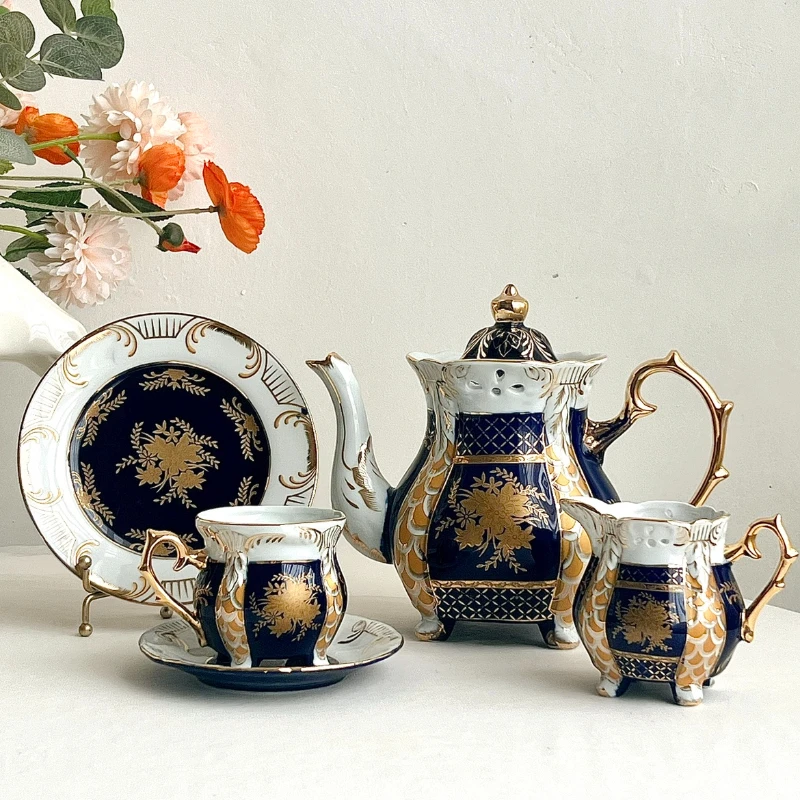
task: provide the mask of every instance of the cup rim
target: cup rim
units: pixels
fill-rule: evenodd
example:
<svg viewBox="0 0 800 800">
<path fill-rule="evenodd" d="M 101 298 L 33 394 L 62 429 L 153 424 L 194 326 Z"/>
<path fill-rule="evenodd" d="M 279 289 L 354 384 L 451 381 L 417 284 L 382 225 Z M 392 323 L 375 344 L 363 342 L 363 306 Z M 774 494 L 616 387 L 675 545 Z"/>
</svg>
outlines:
<svg viewBox="0 0 800 800">
<path fill-rule="evenodd" d="M 198 522 L 211 525 L 225 525 L 241 527 L 280 527 L 288 525 L 296 525 L 326 523 L 344 523 L 345 515 L 333 509 L 316 508 L 304 506 L 292 506 L 244 505 L 242 506 L 228 506 L 212 508 L 198 513 L 196 518 Z"/>
<path fill-rule="evenodd" d="M 620 501 L 609 503 L 592 498 L 563 498 L 561 502 L 568 514 L 571 506 L 587 505 L 601 515 L 613 518 L 616 522 L 655 523 L 691 527 L 699 523 L 717 524 L 730 520 L 730 513 L 707 505 L 696 506 L 685 501 L 671 500 L 648 500 L 640 502 Z"/>
</svg>

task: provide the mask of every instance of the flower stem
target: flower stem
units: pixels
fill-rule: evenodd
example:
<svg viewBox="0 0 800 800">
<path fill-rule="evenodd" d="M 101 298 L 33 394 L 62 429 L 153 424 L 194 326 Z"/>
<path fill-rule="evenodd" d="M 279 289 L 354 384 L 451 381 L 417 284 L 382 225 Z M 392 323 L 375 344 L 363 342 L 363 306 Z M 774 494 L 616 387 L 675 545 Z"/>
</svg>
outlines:
<svg viewBox="0 0 800 800">
<path fill-rule="evenodd" d="M 76 154 L 71 150 L 67 147 L 62 147 L 61 150 L 71 161 L 77 165 L 80 170 L 81 174 L 84 179 L 87 177 L 86 170 L 83 164 Z"/>
<path fill-rule="evenodd" d="M 18 207 L 49 211 L 77 212 L 86 214 L 88 216 L 112 216 L 143 219 L 218 212 L 218 207 L 213 205 L 206 207 L 183 209 L 165 209 L 161 211 L 149 212 L 123 212 L 108 208 L 88 209 L 83 209 L 67 206 L 60 206 L 38 203 L 0 195 L 0 201 L 7 201 Z"/>
<path fill-rule="evenodd" d="M 95 182 L 86 176 L 33 176 L 17 175 L 12 173 L 8 173 L 0 178 L 0 180 L 8 182 L 60 182 L 80 184 L 83 183 L 89 184 Z M 109 186 L 124 186 L 133 182 L 130 180 L 113 180 L 102 185 Z"/>
<path fill-rule="evenodd" d="M 70 188 L 66 186 L 43 186 L 27 188 L 24 184 L 15 186 L 6 184 L 11 181 L 24 181 L 68 184 L 76 189 L 100 187 L 110 189 L 114 187 L 123 187 L 132 182 L 124 180 L 110 181 L 106 183 L 96 181 L 88 177 L 48 176 L 39 177 L 31 176 L 19 176 L 5 175 L 0 178 L 4 183 L 0 185 L 0 189 L 15 191 L 20 190 L 27 192 L 52 192 L 60 189 L 64 190 Z"/>
<path fill-rule="evenodd" d="M 110 185 L 89 179 L 94 189 L 104 189 L 114 196 L 133 212 L 137 212 L 136 206 L 126 197 Z M 146 223 L 156 232 L 160 239 L 163 234 L 163 229 L 153 221 L 143 217 L 139 217 Z"/>
<path fill-rule="evenodd" d="M 17 191 L 23 191 L 26 193 L 51 193 L 61 191 L 80 191 L 89 190 L 93 188 L 91 184 L 85 184 L 82 180 L 80 183 L 72 182 L 67 186 L 51 186 L 23 187 L 10 185 L 0 184 L 0 190 Z"/>
<path fill-rule="evenodd" d="M 87 133 L 79 134 L 75 136 L 65 137 L 48 141 L 40 142 L 29 144 L 30 149 L 34 151 L 50 147 L 65 145 L 77 142 L 95 140 L 105 140 L 117 142 L 122 140 L 121 135 L 115 131 L 108 133 Z"/>
<path fill-rule="evenodd" d="M 82 183 L 85 178 L 74 176 L 30 176 L 16 175 L 12 173 L 8 173 L 2 177 L 2 180 L 7 181 L 22 181 L 26 182 L 55 181 Z"/>
<path fill-rule="evenodd" d="M 0 224 L 0 230 L 16 233 L 41 242 L 48 242 L 47 236 L 24 228 L 11 225 Z"/>
</svg>

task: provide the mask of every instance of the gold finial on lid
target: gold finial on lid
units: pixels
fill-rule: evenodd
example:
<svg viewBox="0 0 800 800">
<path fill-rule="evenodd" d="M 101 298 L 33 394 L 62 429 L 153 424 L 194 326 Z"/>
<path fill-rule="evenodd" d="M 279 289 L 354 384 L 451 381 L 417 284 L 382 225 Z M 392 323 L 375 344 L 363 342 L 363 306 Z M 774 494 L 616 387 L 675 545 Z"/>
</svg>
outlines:
<svg viewBox="0 0 800 800">
<path fill-rule="evenodd" d="M 512 284 L 506 285 L 501 294 L 492 300 L 491 306 L 495 321 L 515 321 L 519 322 L 524 321 L 527 315 L 529 307 L 528 301 L 520 296 L 516 286 Z"/>
</svg>

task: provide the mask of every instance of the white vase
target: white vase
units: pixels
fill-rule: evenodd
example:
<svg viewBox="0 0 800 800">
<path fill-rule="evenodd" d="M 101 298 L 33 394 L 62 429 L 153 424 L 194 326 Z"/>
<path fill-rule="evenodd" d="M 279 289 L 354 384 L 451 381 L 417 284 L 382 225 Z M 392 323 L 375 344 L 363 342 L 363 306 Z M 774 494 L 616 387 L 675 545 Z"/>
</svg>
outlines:
<svg viewBox="0 0 800 800">
<path fill-rule="evenodd" d="M 87 334 L 85 328 L 43 293 L 0 255 L 0 361 L 15 361 L 23 364 L 41 376 L 66 349 Z"/>
</svg>

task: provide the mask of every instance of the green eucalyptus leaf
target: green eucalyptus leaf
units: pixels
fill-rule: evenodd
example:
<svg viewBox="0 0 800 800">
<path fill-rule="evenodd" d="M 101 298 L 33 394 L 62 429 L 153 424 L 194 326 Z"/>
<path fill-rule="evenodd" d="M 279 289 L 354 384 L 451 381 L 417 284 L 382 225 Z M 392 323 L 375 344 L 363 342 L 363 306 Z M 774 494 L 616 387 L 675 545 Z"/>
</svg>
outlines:
<svg viewBox="0 0 800 800">
<path fill-rule="evenodd" d="M 44 223 L 52 219 L 52 212 L 41 210 L 27 209 L 25 210 L 26 220 L 26 227 L 32 228 L 36 226 Z"/>
<path fill-rule="evenodd" d="M 7 43 L 0 43 L 0 74 L 8 81 L 16 77 L 25 70 L 26 57 L 22 52 L 12 45 Z"/>
<path fill-rule="evenodd" d="M 129 192 L 117 190 L 119 194 L 125 199 L 123 200 L 114 193 L 104 188 L 96 187 L 96 191 L 110 206 L 116 210 L 124 212 L 133 213 L 131 208 L 124 200 L 127 200 L 136 210 L 145 213 L 161 212 L 164 211 L 161 207 Z M 171 218 L 172 214 L 165 212 L 162 216 L 147 218 L 156 221 L 162 221 Z"/>
<path fill-rule="evenodd" d="M 10 13 L 10 10 L 7 8 L 3 6 L 0 6 L 0 16 L 2 16 L 4 14 Z"/>
<path fill-rule="evenodd" d="M 19 111 L 23 108 L 18 97 L 6 87 L 0 83 L 0 104 L 10 109 Z"/>
<path fill-rule="evenodd" d="M 39 64 L 28 58 L 24 58 L 24 69 L 17 75 L 12 78 L 7 76 L 6 79 L 10 85 L 22 91 L 31 92 L 35 92 L 40 90 L 46 85 L 46 78 L 44 72 Z"/>
<path fill-rule="evenodd" d="M 22 236 L 8 244 L 5 254 L 5 259 L 9 262 L 13 263 L 21 260 L 33 252 L 42 252 L 51 246 L 48 241 L 43 241 L 26 236 Z"/>
<path fill-rule="evenodd" d="M 110 18 L 116 21 L 117 17 L 112 8 L 111 0 L 81 0 L 81 11 L 84 16 L 102 16 Z"/>
<path fill-rule="evenodd" d="M 102 71 L 97 61 L 87 48 L 74 39 L 64 34 L 53 34 L 42 42 L 40 50 L 40 65 L 47 72 L 51 74 L 75 79 L 94 80 L 102 80 Z"/>
<path fill-rule="evenodd" d="M 101 16 L 86 16 L 77 21 L 75 31 L 79 42 L 91 53 L 102 68 L 110 68 L 118 64 L 124 52 L 124 37 L 121 29 L 115 20 Z"/>
<path fill-rule="evenodd" d="M 61 30 L 65 33 L 74 30 L 76 19 L 76 12 L 70 0 L 40 0 L 41 7 L 48 18 Z"/>
<path fill-rule="evenodd" d="M 29 209 L 25 209 L 26 221 L 25 226 L 32 229 L 46 224 L 54 220 L 53 214 L 54 212 L 42 210 Z M 89 207 L 82 202 L 75 202 L 71 207 L 77 211 L 86 209 Z"/>
<path fill-rule="evenodd" d="M 4 128 L 0 128 L 0 159 L 4 159 L 11 162 L 32 165 L 36 163 L 35 155 L 24 138 Z"/>
<path fill-rule="evenodd" d="M 14 165 L 9 161 L 4 159 L 0 159 L 0 175 L 4 175 L 8 173 L 14 169 Z"/>
<path fill-rule="evenodd" d="M 0 42 L 11 44 L 25 54 L 29 53 L 34 46 L 35 38 L 35 31 L 33 25 L 26 15 L 19 12 L 13 11 L 0 17 Z"/>
<path fill-rule="evenodd" d="M 13 192 L 8 200 L 0 204 L 0 208 L 25 208 L 24 205 L 14 202 L 14 200 L 36 203 L 47 205 L 76 207 L 80 204 L 82 187 L 74 188 L 75 184 L 60 182 L 45 184 L 41 188 L 52 188 L 54 191 L 32 191 L 20 190 Z M 51 214 L 48 210 L 28 209 L 36 213 Z"/>
</svg>

